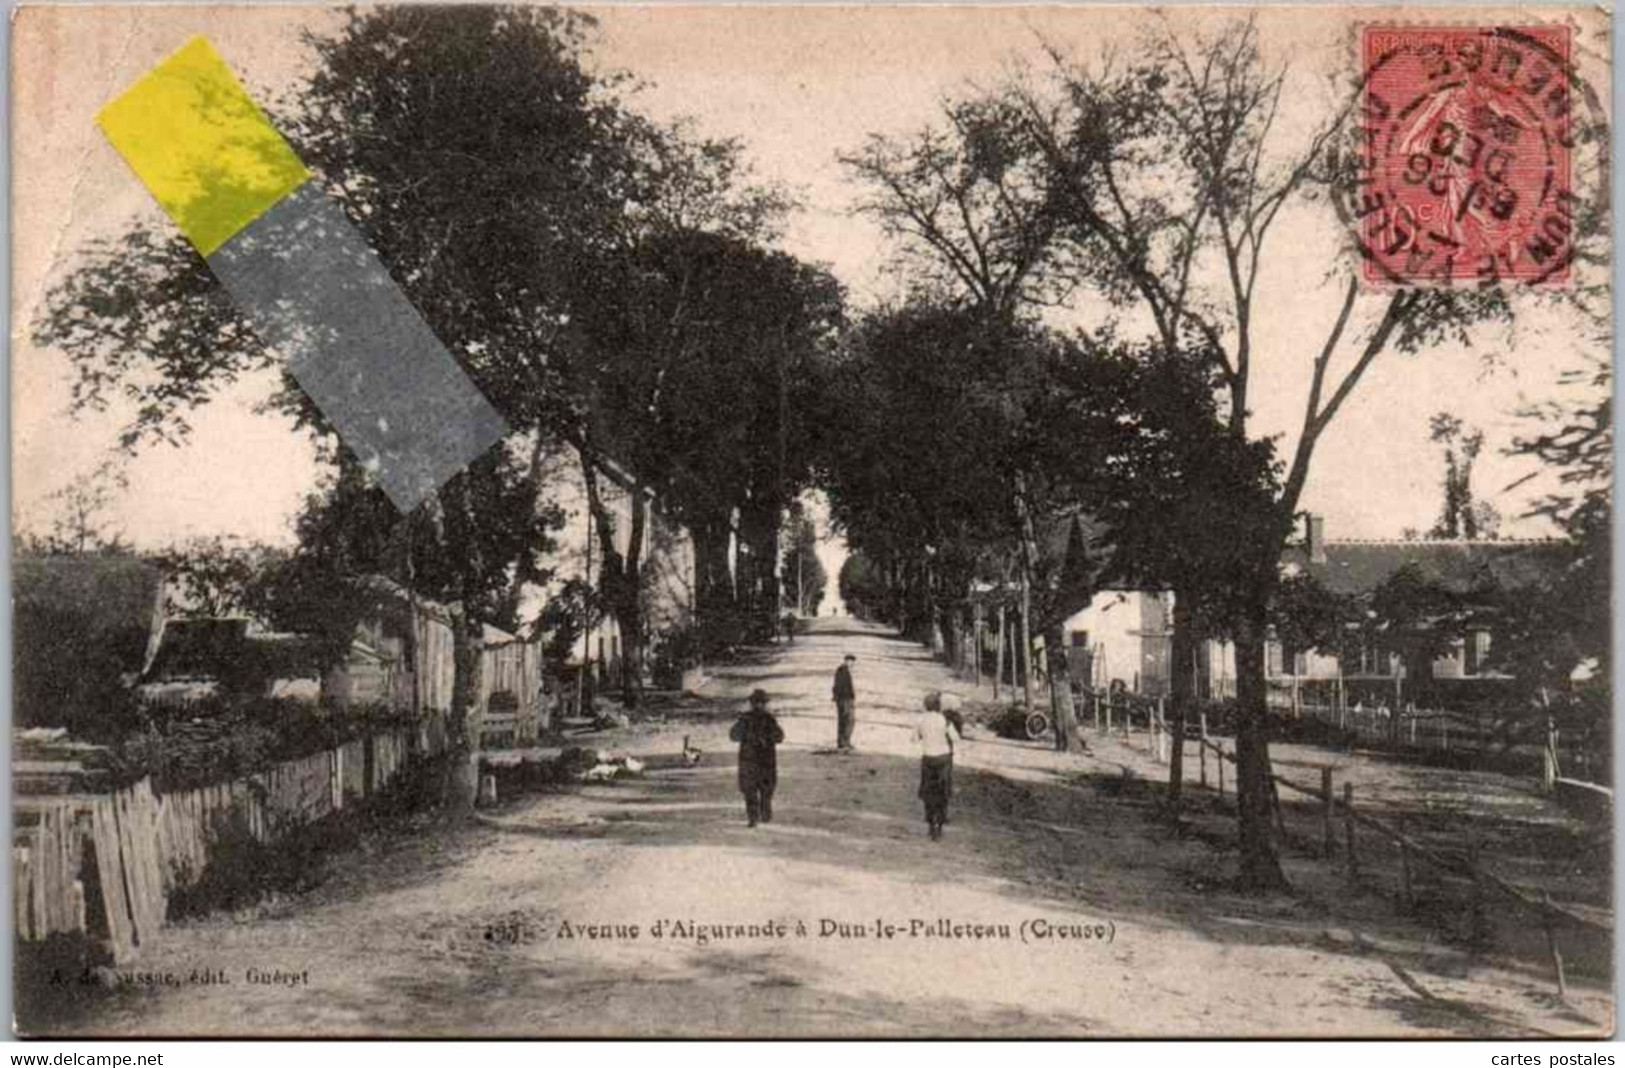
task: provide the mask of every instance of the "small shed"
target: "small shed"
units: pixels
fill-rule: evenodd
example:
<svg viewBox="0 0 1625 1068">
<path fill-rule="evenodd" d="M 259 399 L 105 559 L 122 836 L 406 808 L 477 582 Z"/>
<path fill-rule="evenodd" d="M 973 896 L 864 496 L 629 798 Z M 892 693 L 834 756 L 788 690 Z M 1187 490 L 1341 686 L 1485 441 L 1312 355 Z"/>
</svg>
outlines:
<svg viewBox="0 0 1625 1068">
<path fill-rule="evenodd" d="M 142 678 L 137 692 L 145 704 L 156 706 L 184 706 L 210 696 L 286 697 L 314 701 L 319 696 L 322 673 L 321 653 L 316 640 L 303 635 L 264 631 L 249 617 L 209 617 L 167 621 L 156 655 Z"/>
</svg>

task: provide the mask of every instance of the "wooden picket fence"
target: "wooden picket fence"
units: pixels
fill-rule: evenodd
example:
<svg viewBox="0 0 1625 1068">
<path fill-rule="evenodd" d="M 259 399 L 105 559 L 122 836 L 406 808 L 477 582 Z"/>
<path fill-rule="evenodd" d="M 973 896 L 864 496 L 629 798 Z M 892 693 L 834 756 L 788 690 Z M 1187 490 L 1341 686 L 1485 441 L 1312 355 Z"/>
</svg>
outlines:
<svg viewBox="0 0 1625 1068">
<path fill-rule="evenodd" d="M 84 936 L 101 943 L 115 964 L 127 961 L 163 927 L 171 894 L 197 884 L 225 835 L 242 828 L 257 841 L 270 845 L 296 828 L 339 811 L 385 789 L 405 767 L 411 739 L 408 733 L 393 730 L 287 762 L 241 779 L 157 796 L 146 779 L 109 794 L 22 796 L 15 798 L 13 848 L 15 930 L 24 942 L 41 942 L 56 934 Z"/>
</svg>

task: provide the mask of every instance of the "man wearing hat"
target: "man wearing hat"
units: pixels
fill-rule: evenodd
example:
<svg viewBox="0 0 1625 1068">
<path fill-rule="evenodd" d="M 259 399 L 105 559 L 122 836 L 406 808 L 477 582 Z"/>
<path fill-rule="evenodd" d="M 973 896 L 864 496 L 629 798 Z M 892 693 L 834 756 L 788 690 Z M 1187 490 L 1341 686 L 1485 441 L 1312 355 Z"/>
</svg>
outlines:
<svg viewBox="0 0 1625 1068">
<path fill-rule="evenodd" d="M 857 659 L 850 653 L 844 656 L 842 664 L 835 673 L 833 689 L 833 697 L 837 707 L 837 749 L 841 751 L 852 751 L 851 737 L 855 722 L 855 691 L 851 669 Z"/>
<path fill-rule="evenodd" d="M 748 710 L 742 713 L 730 731 L 730 739 L 739 743 L 738 768 L 738 785 L 745 798 L 749 826 L 755 827 L 759 820 L 764 823 L 772 820 L 772 797 L 776 787 L 776 745 L 784 740 L 784 733 L 776 719 L 767 709 L 769 696 L 763 689 L 755 689 L 750 696 Z"/>
</svg>

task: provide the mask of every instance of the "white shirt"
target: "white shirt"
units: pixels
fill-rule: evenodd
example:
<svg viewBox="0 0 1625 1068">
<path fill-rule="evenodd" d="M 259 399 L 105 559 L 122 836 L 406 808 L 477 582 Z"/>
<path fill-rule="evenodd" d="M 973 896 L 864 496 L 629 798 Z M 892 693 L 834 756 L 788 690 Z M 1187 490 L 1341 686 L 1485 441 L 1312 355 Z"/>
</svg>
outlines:
<svg viewBox="0 0 1625 1068">
<path fill-rule="evenodd" d="M 927 757 L 938 757 L 951 755 L 954 750 L 954 740 L 960 737 L 958 732 L 942 713 L 930 710 L 919 713 L 915 730 L 915 738 L 922 743 L 922 754 Z"/>
</svg>

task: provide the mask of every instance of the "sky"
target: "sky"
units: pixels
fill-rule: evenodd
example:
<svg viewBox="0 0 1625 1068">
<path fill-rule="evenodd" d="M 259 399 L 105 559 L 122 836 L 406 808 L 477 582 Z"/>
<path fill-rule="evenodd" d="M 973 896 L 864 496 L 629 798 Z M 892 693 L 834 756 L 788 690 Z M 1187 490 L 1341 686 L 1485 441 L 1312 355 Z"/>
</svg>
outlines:
<svg viewBox="0 0 1625 1068">
<path fill-rule="evenodd" d="M 804 201 L 784 239 L 789 252 L 828 264 L 860 303 L 891 292 L 898 282 L 882 233 L 852 209 L 863 192 L 847 180 L 836 155 L 859 147 L 869 133 L 906 134 L 936 120 L 944 96 L 998 83 L 1020 58 L 1037 59 L 1042 40 L 1082 53 L 1127 42 L 1143 15 L 1131 8 L 895 8 L 601 7 L 592 60 L 605 69 L 628 69 L 647 84 L 634 105 L 659 118 L 691 117 L 700 133 L 741 138 L 759 176 L 788 184 Z M 154 209 L 144 189 L 94 127 L 94 112 L 194 34 L 205 33 L 257 96 L 287 89 L 309 68 L 300 30 L 321 31 L 335 16 L 315 8 L 62 8 L 26 8 L 15 23 L 14 190 L 13 478 L 15 522 L 38 529 L 48 526 L 59 490 L 106 459 L 128 409 L 69 416 L 71 371 L 61 354 L 32 346 L 26 328 L 46 288 L 74 265 L 76 249 Z M 1532 486 L 1509 496 L 1497 492 L 1531 469 L 1500 454 L 1518 430 L 1517 409 L 1552 395 L 1557 373 L 1573 364 L 1580 337 L 1566 316 L 1531 307 L 1515 334 L 1481 330 L 1478 349 L 1443 348 L 1414 358 L 1390 353 L 1374 367 L 1321 443 L 1303 506 L 1326 515 L 1328 537 L 1383 538 L 1430 526 L 1438 510 L 1444 461 L 1427 437 L 1429 416 L 1446 407 L 1486 434 L 1474 489 L 1511 517 L 1525 507 Z M 194 432 L 184 447 L 150 447 L 128 462 L 115 520 L 137 544 L 156 546 L 198 535 L 227 534 L 260 541 L 288 541 L 293 514 L 320 474 L 310 446 L 281 417 L 256 411 L 273 386 L 265 376 L 238 381 L 194 417 Z M 1310 360 L 1337 311 L 1339 231 L 1328 210 L 1314 205 L 1283 215 L 1260 287 L 1254 428 L 1289 434 L 1301 413 Z M 1260 22 L 1266 53 L 1293 63 L 1293 111 L 1281 125 L 1287 135 L 1328 103 L 1325 77 L 1351 61 L 1350 28 L 1335 9 L 1271 9 Z M 1503 533 L 1530 537 L 1550 533 L 1539 521 L 1509 522 Z M 1359 317 L 1381 298 L 1363 298 Z"/>
</svg>

